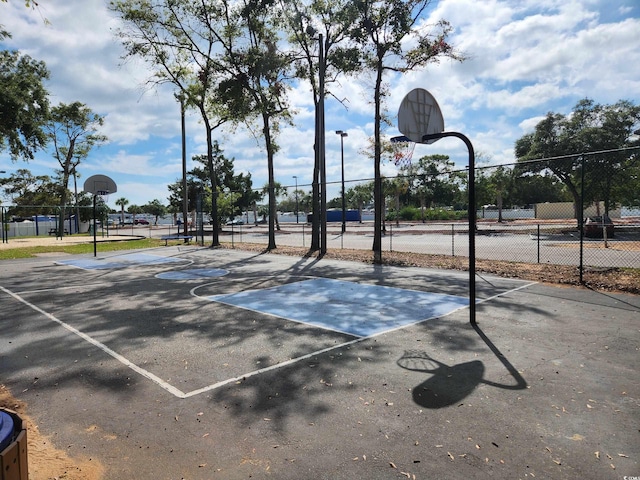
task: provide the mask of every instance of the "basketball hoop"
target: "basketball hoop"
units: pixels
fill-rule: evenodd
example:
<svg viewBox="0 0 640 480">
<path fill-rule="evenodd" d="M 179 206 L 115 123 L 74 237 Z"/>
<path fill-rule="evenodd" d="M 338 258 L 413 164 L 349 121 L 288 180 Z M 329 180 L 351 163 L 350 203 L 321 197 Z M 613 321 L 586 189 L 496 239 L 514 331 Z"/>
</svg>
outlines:
<svg viewBox="0 0 640 480">
<path fill-rule="evenodd" d="M 96 195 L 97 199 L 99 199 L 101 203 L 106 204 L 108 203 L 110 192 L 107 190 L 98 190 L 95 195 Z"/>
<path fill-rule="evenodd" d="M 390 138 L 393 156 L 392 160 L 397 167 L 405 168 L 411 165 L 412 156 L 416 145 L 417 144 L 405 136 L 399 136 Z"/>
<path fill-rule="evenodd" d="M 94 257 L 97 256 L 96 224 L 96 208 L 97 200 L 99 197 L 105 205 L 108 200 L 109 194 L 117 192 L 117 187 L 114 181 L 110 177 L 103 175 L 93 175 L 86 180 L 84 184 L 84 191 L 93 195 L 93 221 Z"/>
</svg>

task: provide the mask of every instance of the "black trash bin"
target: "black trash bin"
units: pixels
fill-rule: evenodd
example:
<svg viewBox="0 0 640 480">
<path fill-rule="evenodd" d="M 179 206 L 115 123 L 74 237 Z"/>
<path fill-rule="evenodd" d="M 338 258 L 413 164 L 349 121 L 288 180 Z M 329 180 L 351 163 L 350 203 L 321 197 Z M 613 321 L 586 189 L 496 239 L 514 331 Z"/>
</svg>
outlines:
<svg viewBox="0 0 640 480">
<path fill-rule="evenodd" d="M 26 430 L 23 426 L 22 419 L 13 411 L 6 409 L 0 409 L 0 480 L 28 480 L 27 443 Z"/>
</svg>

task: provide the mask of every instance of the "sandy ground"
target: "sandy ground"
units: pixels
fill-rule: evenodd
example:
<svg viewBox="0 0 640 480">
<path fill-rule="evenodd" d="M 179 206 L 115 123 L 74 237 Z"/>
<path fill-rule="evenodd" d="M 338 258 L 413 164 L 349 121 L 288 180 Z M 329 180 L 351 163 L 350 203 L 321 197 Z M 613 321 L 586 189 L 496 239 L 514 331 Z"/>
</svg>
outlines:
<svg viewBox="0 0 640 480">
<path fill-rule="evenodd" d="M 70 458 L 65 451 L 55 448 L 50 440 L 39 432 L 38 427 L 28 415 L 26 404 L 15 399 L 6 387 L 0 383 L 0 407 L 12 410 L 18 414 L 26 426 L 27 432 L 28 469 L 30 480 L 99 480 L 103 478 L 105 469 L 102 464 L 95 459 L 87 458 Z"/>
</svg>

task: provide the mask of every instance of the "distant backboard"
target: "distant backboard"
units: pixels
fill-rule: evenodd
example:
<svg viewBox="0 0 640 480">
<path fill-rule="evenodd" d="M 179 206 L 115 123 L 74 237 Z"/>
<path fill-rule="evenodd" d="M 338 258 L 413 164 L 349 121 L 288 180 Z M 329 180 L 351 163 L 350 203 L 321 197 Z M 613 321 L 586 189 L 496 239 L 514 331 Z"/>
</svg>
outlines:
<svg viewBox="0 0 640 480">
<path fill-rule="evenodd" d="M 91 194 L 96 195 L 108 195 L 117 192 L 117 187 L 114 181 L 110 177 L 103 175 L 93 175 L 86 180 L 84 184 L 84 191 Z"/>
<path fill-rule="evenodd" d="M 423 136 L 429 134 L 437 134 L 444 131 L 444 120 L 439 105 L 433 96 L 425 89 L 418 88 L 409 92 L 402 101 L 398 113 L 398 128 L 401 133 L 412 141 L 418 143 L 432 143 L 437 140 L 422 142 Z"/>
</svg>

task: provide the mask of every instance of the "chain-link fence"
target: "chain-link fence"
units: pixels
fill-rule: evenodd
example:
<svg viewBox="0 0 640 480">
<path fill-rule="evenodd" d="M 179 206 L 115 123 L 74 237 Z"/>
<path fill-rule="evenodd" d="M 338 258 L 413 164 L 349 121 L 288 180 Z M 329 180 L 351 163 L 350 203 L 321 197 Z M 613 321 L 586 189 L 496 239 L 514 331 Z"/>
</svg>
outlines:
<svg viewBox="0 0 640 480">
<path fill-rule="evenodd" d="M 617 151 L 571 156 L 506 165 L 476 168 L 476 219 L 475 251 L 477 259 L 548 265 L 572 265 L 580 277 L 585 268 L 640 268 L 640 164 L 635 151 Z M 466 171 L 442 171 L 443 164 L 432 164 L 402 170 L 398 177 L 385 180 L 386 199 L 383 250 L 455 257 L 469 257 L 468 236 Z M 373 212 L 365 210 L 358 212 L 361 221 L 348 221 L 343 235 L 340 221 L 328 222 L 327 248 L 371 249 L 373 240 Z M 275 239 L 278 246 L 309 247 L 311 242 L 311 226 L 305 223 L 294 223 L 284 215 L 279 217 L 280 229 Z M 266 243 L 266 225 L 236 225 L 226 228 L 221 239 L 235 242 Z"/>
<path fill-rule="evenodd" d="M 576 155 L 497 166 L 477 167 L 475 176 L 476 210 L 475 259 L 546 265 L 574 265 L 580 278 L 585 268 L 640 268 L 640 160 L 635 149 Z M 418 160 L 400 171 L 397 177 L 384 179 L 385 204 L 382 249 L 388 252 L 407 252 L 448 257 L 468 257 L 467 170 L 454 171 L 447 157 L 433 156 Z M 347 194 L 346 229 L 342 231 L 341 211 L 328 211 L 327 248 L 371 250 L 373 242 L 373 214 L 369 194 L 361 186 L 368 182 L 349 180 Z M 222 226 L 220 241 L 234 243 L 245 242 L 266 245 L 268 241 L 268 227 L 263 216 L 244 211 L 242 216 Z M 312 230 L 305 214 L 278 214 L 277 246 L 310 247 Z M 2 207 L 5 231 L 17 236 L 50 234 L 56 226 L 57 210 L 45 213 L 33 207 L 31 222 L 15 222 L 8 207 Z M 70 234 L 76 231 L 75 218 L 84 216 L 74 206 L 65 210 L 65 223 Z M 161 236 L 170 225 L 149 225 L 149 236 Z M 26 231 L 26 225 L 38 232 Z M 358 195 L 348 196 L 353 191 Z"/>
<path fill-rule="evenodd" d="M 89 232 L 92 226 L 93 206 L 79 205 L 67 206 L 63 211 L 59 206 L 39 205 L 1 205 L 0 210 L 0 217 L 2 225 L 2 242 L 18 237 L 61 236 Z M 107 211 L 103 205 L 99 204 L 96 210 L 100 230 L 108 232 L 109 224 L 107 220 Z M 62 216 L 62 231 L 59 222 Z"/>
</svg>

